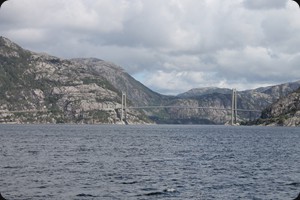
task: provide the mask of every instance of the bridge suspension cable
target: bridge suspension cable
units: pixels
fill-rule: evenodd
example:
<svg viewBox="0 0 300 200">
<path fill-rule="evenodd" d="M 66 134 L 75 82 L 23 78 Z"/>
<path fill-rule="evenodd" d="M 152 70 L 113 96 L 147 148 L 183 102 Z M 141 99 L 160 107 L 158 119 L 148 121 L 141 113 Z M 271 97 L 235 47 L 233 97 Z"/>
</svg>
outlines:
<svg viewBox="0 0 300 200">
<path fill-rule="evenodd" d="M 124 92 L 122 92 L 122 96 L 121 115 L 121 121 L 126 120 L 126 110 L 129 109 L 156 109 L 169 108 L 188 109 L 201 109 L 220 110 L 224 110 L 231 111 L 231 124 L 233 125 L 237 123 L 237 112 L 261 112 L 261 110 L 247 109 L 238 109 L 237 106 L 237 91 L 236 89 L 232 89 L 232 93 L 231 108 L 225 108 L 209 107 L 195 106 L 197 107 L 187 106 L 180 106 L 164 105 L 160 105 L 140 106 L 133 106 L 127 107 L 126 98 L 126 93 Z"/>
</svg>

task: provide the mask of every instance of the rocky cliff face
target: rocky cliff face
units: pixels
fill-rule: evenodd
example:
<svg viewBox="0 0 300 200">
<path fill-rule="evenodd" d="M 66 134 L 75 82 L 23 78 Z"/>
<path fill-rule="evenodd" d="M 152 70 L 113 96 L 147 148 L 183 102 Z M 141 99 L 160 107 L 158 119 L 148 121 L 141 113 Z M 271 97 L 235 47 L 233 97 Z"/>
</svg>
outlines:
<svg viewBox="0 0 300 200">
<path fill-rule="evenodd" d="M 270 125 L 289 126 L 300 126 L 300 87 L 299 89 L 274 103 L 263 111 L 260 119 L 256 121 L 256 124 Z"/>
<path fill-rule="evenodd" d="M 93 58 L 89 59 L 71 59 L 81 65 L 87 67 L 96 74 L 100 74 L 103 77 L 115 88 L 119 91 L 123 91 L 127 94 L 127 98 L 131 101 L 132 105 L 158 105 L 163 103 L 164 99 L 168 99 L 168 98 L 151 90 L 136 80 L 127 73 L 120 67 L 115 65 L 112 63 L 106 62 L 102 60 Z"/>
<path fill-rule="evenodd" d="M 43 54 L 39 54 L 25 50 L 5 38 L 1 37 L 0 40 L 0 121 L 8 123 L 109 123 L 123 123 L 120 121 L 121 95 L 121 90 L 117 89 L 118 84 L 116 82 L 124 77 L 129 76 L 120 68 L 116 66 L 97 59 L 88 59 L 66 60 Z M 149 121 L 143 113 L 135 111 L 128 111 L 126 120 L 130 123 L 149 123 Z M 107 78 L 112 76 L 115 78 L 115 82 Z M 123 86 L 130 86 L 130 81 Z M 135 81 L 137 85 L 141 84 Z"/>
</svg>

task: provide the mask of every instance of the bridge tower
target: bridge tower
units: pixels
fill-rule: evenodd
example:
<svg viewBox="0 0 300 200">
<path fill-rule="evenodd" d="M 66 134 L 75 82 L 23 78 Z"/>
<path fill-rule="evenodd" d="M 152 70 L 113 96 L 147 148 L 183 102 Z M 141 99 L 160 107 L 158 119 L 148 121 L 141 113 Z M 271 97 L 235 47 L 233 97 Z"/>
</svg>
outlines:
<svg viewBox="0 0 300 200">
<path fill-rule="evenodd" d="M 231 125 L 233 125 L 237 123 L 237 91 L 238 90 L 234 89 L 232 91 L 232 99 L 231 114 Z"/>
<path fill-rule="evenodd" d="M 122 96 L 121 109 L 121 122 L 124 122 L 124 119 L 126 122 L 126 112 L 127 106 L 126 97 L 126 93 L 124 92 L 122 92 Z"/>
</svg>

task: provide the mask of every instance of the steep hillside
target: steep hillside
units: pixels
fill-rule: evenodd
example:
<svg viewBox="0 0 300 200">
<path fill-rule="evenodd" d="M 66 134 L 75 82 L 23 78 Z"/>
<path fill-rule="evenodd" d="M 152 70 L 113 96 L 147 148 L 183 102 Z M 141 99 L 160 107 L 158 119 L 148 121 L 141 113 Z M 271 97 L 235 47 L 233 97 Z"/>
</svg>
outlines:
<svg viewBox="0 0 300 200">
<path fill-rule="evenodd" d="M 203 88 L 195 88 L 188 91 L 184 93 L 177 95 L 178 97 L 183 98 L 190 98 L 199 97 L 205 95 L 218 93 L 216 94 L 231 94 L 232 92 L 232 90 L 227 88 L 209 87 L 205 87 Z"/>
<path fill-rule="evenodd" d="M 151 105 L 160 105 L 164 103 L 164 99 L 168 100 L 168 97 L 162 95 L 154 92 L 136 80 L 127 73 L 120 67 L 112 63 L 106 62 L 102 60 L 93 58 L 85 59 L 75 59 L 70 60 L 75 62 L 87 67 L 96 74 L 100 74 L 103 77 L 119 91 L 123 91 L 127 94 L 127 98 L 131 101 L 132 105 L 138 106 Z"/>
<path fill-rule="evenodd" d="M 43 54 L 39 54 L 23 49 L 19 46 L 5 38 L 1 36 L 0 41 L 0 121 L 10 123 L 120 123 L 121 92 L 111 80 L 109 74 L 113 74 L 114 78 L 122 80 L 122 77 L 130 77 L 122 69 L 113 65 L 100 60 L 93 59 L 79 60 L 66 60 Z M 127 117 L 128 123 L 144 123 L 149 121 L 144 114 L 136 111 L 129 111 Z M 142 85 L 135 80 L 134 84 L 138 85 Z M 84 62 L 94 63 L 94 65 L 90 64 L 85 64 Z M 156 94 L 156 93 L 149 91 L 149 94 Z M 130 88 L 130 82 L 126 84 Z"/>
<path fill-rule="evenodd" d="M 270 125 L 291 126 L 300 126 L 300 87 L 299 89 L 274 103 L 263 111 L 260 119 L 256 121 L 256 124 Z"/>
</svg>

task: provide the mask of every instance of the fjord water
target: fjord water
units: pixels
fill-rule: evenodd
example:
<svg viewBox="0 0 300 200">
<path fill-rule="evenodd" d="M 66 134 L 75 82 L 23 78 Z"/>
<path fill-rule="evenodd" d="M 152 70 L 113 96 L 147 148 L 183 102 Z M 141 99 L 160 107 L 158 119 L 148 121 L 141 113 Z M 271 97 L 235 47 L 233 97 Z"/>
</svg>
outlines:
<svg viewBox="0 0 300 200">
<path fill-rule="evenodd" d="M 0 135 L 1 139 L 0 152 L 0 192 L 9 200 L 45 200 L 118 199 L 122 200 L 149 199 L 200 199 L 207 200 L 214 199 L 289 200 L 295 198 L 300 191 L 300 128 L 262 127 L 201 126 L 108 126 L 86 125 L 0 125 Z"/>
</svg>

